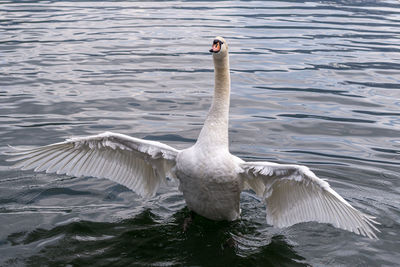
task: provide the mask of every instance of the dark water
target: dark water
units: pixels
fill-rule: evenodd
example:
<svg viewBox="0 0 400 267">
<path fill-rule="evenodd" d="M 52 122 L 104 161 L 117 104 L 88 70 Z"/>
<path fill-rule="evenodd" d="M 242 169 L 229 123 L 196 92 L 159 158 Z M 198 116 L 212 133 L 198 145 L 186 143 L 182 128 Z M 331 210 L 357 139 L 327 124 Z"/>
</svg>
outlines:
<svg viewBox="0 0 400 267">
<path fill-rule="evenodd" d="M 187 234 L 182 232 L 182 224 L 188 213 L 181 194 L 174 188 L 162 188 L 154 199 L 144 200 L 125 188 L 106 180 L 60 176 L 10 169 L 3 154 L 0 158 L 0 265 L 63 266 L 189 265 L 298 266 L 396 266 L 400 259 L 400 15 L 400 1 L 333 0 L 329 1 L 173 1 L 148 2 L 120 1 L 0 1 L 0 152 L 7 151 L 6 145 L 42 145 L 59 141 L 69 136 L 95 134 L 108 130 L 163 142 L 178 148 L 186 148 L 196 139 L 210 103 L 213 85 L 212 58 L 207 52 L 214 36 L 222 34 L 230 43 L 232 83 L 230 134 L 231 151 L 244 159 L 306 164 L 322 178 L 327 178 L 335 189 L 357 208 L 378 218 L 381 232 L 377 242 L 323 224 L 305 223 L 281 230 L 266 224 L 263 204 L 251 193 L 242 194 L 242 220 L 233 223 L 213 222 L 197 216 Z M 225 242 L 230 238 L 236 239 L 238 247 L 233 249 Z"/>
</svg>

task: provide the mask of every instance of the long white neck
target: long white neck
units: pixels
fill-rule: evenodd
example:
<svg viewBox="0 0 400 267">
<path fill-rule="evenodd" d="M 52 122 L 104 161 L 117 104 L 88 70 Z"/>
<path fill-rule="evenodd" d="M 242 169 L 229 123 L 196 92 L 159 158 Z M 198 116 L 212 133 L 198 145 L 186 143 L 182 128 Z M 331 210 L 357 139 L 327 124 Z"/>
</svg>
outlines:
<svg viewBox="0 0 400 267">
<path fill-rule="evenodd" d="M 228 127 L 229 113 L 230 91 L 229 57 L 227 51 L 225 55 L 213 55 L 214 64 L 215 84 L 212 106 L 209 111 L 203 127 L 197 140 L 196 145 L 204 145 L 216 148 L 224 148 L 228 149 Z"/>
</svg>

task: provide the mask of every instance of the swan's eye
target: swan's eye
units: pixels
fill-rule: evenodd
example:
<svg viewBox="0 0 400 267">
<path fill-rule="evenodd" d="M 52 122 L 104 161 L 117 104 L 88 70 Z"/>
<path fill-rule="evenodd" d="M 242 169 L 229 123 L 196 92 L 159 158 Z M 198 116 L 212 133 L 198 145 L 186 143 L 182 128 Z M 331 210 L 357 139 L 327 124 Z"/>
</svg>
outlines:
<svg viewBox="0 0 400 267">
<path fill-rule="evenodd" d="M 210 52 L 217 53 L 221 50 L 221 47 L 223 43 L 222 41 L 216 39 L 216 40 L 213 41 L 212 49 L 210 49 Z"/>
</svg>

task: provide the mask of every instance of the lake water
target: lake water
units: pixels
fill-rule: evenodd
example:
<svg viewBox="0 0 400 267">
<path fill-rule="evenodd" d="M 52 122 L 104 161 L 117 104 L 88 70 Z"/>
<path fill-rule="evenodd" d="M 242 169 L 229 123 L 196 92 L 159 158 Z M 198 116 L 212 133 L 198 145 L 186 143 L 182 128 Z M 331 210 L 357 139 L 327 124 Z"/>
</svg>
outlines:
<svg viewBox="0 0 400 267">
<path fill-rule="evenodd" d="M 213 85 L 212 56 L 208 53 L 214 36 L 221 35 L 229 41 L 232 82 L 230 128 L 231 152 L 245 160 L 303 164 L 309 166 L 319 177 L 328 179 L 333 188 L 359 210 L 377 217 L 380 224 L 379 240 L 370 240 L 325 224 L 305 223 L 282 229 L 266 224 L 264 204 L 249 191 L 242 194 L 242 219 L 235 222 L 213 222 L 197 216 L 186 234 L 182 232 L 182 224 L 188 212 L 180 192 L 175 188 L 162 188 L 154 199 L 143 200 L 126 188 L 104 179 L 68 177 L 10 169 L 5 155 L 0 155 L 0 266 L 77 266 L 81 265 L 104 266 L 151 265 L 224 266 L 396 266 L 400 256 L 400 2 L 367 0 L 317 1 L 80 1 L 0 1 L 0 153 L 8 150 L 7 145 L 38 146 L 60 141 L 65 138 L 111 131 L 163 142 L 180 149 L 190 146 L 196 139 L 211 101 Z M 231 237 L 237 242 L 237 249 L 225 245 L 225 241 Z"/>
</svg>

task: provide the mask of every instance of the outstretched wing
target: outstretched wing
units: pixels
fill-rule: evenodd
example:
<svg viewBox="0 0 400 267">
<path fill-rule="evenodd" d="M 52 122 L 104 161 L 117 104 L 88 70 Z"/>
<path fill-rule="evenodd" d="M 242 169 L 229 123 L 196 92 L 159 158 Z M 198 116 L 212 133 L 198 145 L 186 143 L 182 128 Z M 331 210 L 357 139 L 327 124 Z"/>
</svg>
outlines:
<svg viewBox="0 0 400 267">
<path fill-rule="evenodd" d="M 159 142 L 140 139 L 121 134 L 106 132 L 101 134 L 85 137 L 72 138 L 62 142 L 31 149 L 16 149 L 8 154 L 14 156 L 7 161 L 18 161 L 13 167 L 20 168 L 24 170 L 33 169 L 36 171 L 45 171 L 49 173 L 66 174 L 72 176 L 90 176 L 109 179 L 127 187 L 142 196 L 146 197 L 153 196 L 156 192 L 160 184 L 165 181 L 165 177 L 175 164 L 175 158 L 179 151 L 169 146 Z"/>
<path fill-rule="evenodd" d="M 242 162 L 241 167 L 244 171 L 242 174 L 246 186 L 252 189 L 266 201 L 267 213 L 267 222 L 272 225 L 280 227 L 286 227 L 300 222 L 315 221 L 323 223 L 329 223 L 337 227 L 371 238 L 377 238 L 374 231 L 379 231 L 373 224 L 380 224 L 373 220 L 374 217 L 366 215 L 352 207 L 351 205 L 332 189 L 327 182 L 319 178 L 305 166 L 293 165 L 283 165 L 267 162 Z"/>
</svg>

